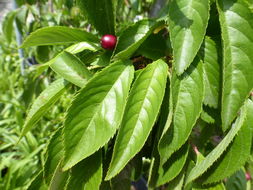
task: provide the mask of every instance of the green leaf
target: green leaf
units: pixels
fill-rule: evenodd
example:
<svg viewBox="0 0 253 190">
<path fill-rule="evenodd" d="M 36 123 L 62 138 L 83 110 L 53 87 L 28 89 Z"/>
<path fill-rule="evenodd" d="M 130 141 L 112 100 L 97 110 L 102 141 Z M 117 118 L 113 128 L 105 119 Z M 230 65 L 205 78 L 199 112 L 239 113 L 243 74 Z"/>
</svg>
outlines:
<svg viewBox="0 0 253 190">
<path fill-rule="evenodd" d="M 62 128 L 59 128 L 54 134 L 51 138 L 46 150 L 46 157 L 44 167 L 44 177 L 47 184 L 53 184 L 53 182 L 56 186 L 56 183 L 54 183 L 56 176 L 59 178 L 66 178 L 68 172 L 62 172 L 61 169 L 61 163 L 63 159 L 64 153 L 64 149 L 62 135 Z M 49 185 L 52 187 L 55 185 Z"/>
<path fill-rule="evenodd" d="M 92 76 L 92 75 L 90 72 L 82 62 L 75 56 L 70 53 L 66 52 L 62 52 L 56 57 L 48 63 L 51 69 L 61 76 L 65 79 L 74 84 L 80 87 L 83 87 Z"/>
<path fill-rule="evenodd" d="M 39 29 L 32 33 L 26 38 L 21 47 L 24 48 L 32 46 L 52 45 L 56 45 L 73 43 L 84 42 L 82 41 L 98 43 L 98 41 L 97 37 L 85 31 L 73 28 L 62 26 L 55 26 L 51 27 L 47 27 L 40 29 Z"/>
<path fill-rule="evenodd" d="M 138 76 L 134 83 L 130 93 L 122 121 L 120 129 L 115 142 L 113 154 L 109 169 L 106 178 L 107 181 L 119 173 L 133 156 L 138 153 L 143 146 L 149 135 L 156 120 L 163 98 L 165 90 L 166 85 L 168 68 L 166 62 L 159 60 L 147 66 Z"/>
<path fill-rule="evenodd" d="M 224 185 L 222 182 L 214 184 L 207 185 L 209 186 L 197 183 L 192 183 L 192 187 L 193 186 L 192 190 L 226 190 Z M 197 156 L 196 164 L 198 164 L 204 160 L 205 158 L 199 151 L 198 153 L 198 149 L 196 150 L 195 151 L 195 152 Z M 191 170 L 193 168 L 192 166 Z"/>
<path fill-rule="evenodd" d="M 32 105 L 29 111 L 21 134 L 20 139 L 34 126 L 45 113 L 45 112 L 49 110 L 52 105 L 57 101 L 66 90 L 68 86 L 68 83 L 63 79 L 59 79 L 55 81 L 42 92 L 36 99 Z"/>
<path fill-rule="evenodd" d="M 218 145 L 218 146 L 209 153 L 204 160 L 197 164 L 196 165 L 191 171 L 187 179 L 186 185 L 187 184 L 196 179 L 200 176 L 211 167 L 224 152 L 228 147 L 231 143 L 234 138 L 237 134 L 238 132 L 244 124 L 244 122 L 247 116 L 249 110 L 251 110 L 251 102 L 249 105 L 249 102 L 246 102 L 244 106 L 242 108 L 240 116 L 238 118 L 228 133 L 224 138 Z"/>
<path fill-rule="evenodd" d="M 186 184 L 185 183 L 187 178 L 189 174 L 192 169 L 193 167 L 194 169 L 195 163 L 196 162 L 198 162 L 201 158 L 202 156 L 198 154 L 197 155 L 195 158 L 197 159 L 195 162 L 191 159 L 189 159 L 185 168 L 185 173 L 184 171 L 185 175 L 184 184 L 184 189 L 187 190 L 192 190 L 192 188 L 195 184 L 193 182 Z"/>
<path fill-rule="evenodd" d="M 206 173 L 201 180 L 203 184 L 208 184 L 218 182 L 228 177 L 241 168 L 249 158 L 251 150 L 252 138 L 252 132 L 253 114 L 252 116 L 253 110 L 253 102 L 249 100 L 248 103 L 247 113 L 246 118 L 243 125 L 238 133 L 229 147 L 223 154 Z"/>
<path fill-rule="evenodd" d="M 184 144 L 188 138 L 196 121 L 200 115 L 202 108 L 202 103 L 204 96 L 203 92 L 204 88 L 203 73 L 203 65 L 199 58 L 196 57 L 194 61 L 188 69 L 183 75 L 179 76 L 173 71 L 172 76 L 171 88 L 172 90 L 173 117 L 173 120 L 171 125 L 167 132 L 163 136 L 159 144 L 159 151 L 161 158 L 161 164 L 164 164 L 174 152 L 180 148 Z"/>
<path fill-rule="evenodd" d="M 178 75 L 181 75 L 189 66 L 193 61 L 199 49 L 204 38 L 208 22 L 209 14 L 209 0 L 171 0 L 169 6 L 168 19 L 170 34 L 171 41 L 173 49 L 174 61 L 175 68 Z"/>
<path fill-rule="evenodd" d="M 81 0 L 77 0 L 77 4 L 87 17 L 88 19 L 94 26 L 99 32 L 99 33 L 103 35 L 106 34 L 114 34 L 115 32 L 115 21 L 116 21 L 114 4 L 115 0 L 84 0 L 86 1 Z"/>
<path fill-rule="evenodd" d="M 27 189 L 28 190 L 48 190 L 48 186 L 44 183 L 43 176 L 43 172 L 41 171 L 33 180 Z"/>
<path fill-rule="evenodd" d="M 82 42 L 75 44 L 65 49 L 65 51 L 70 53 L 75 54 L 79 53 L 85 50 L 96 51 L 99 49 L 95 44 L 88 42 Z"/>
<path fill-rule="evenodd" d="M 112 51 L 105 51 L 101 54 L 100 54 L 97 60 L 90 65 L 96 66 L 100 66 L 104 67 L 109 65 L 111 61 L 111 57 L 113 53 Z"/>
<path fill-rule="evenodd" d="M 230 125 L 235 118 L 241 106 L 248 96 L 253 87 L 252 72 L 253 74 L 253 35 L 252 37 L 253 29 L 253 16 L 252 12 L 249 8 L 247 3 L 243 0 L 234 1 L 228 0 L 219 0 L 217 4 L 220 18 L 220 22 L 222 31 L 223 47 L 223 80 L 222 103 L 222 109 L 221 113 L 222 119 L 222 128 L 224 132 Z"/>
<path fill-rule="evenodd" d="M 168 161 L 161 166 L 159 166 L 159 174 L 157 184 L 157 186 L 159 186 L 171 181 L 172 180 L 180 173 L 184 166 L 187 158 L 188 154 L 189 147 L 188 144 L 185 144 L 176 152 L 167 160 Z"/>
<path fill-rule="evenodd" d="M 71 175 L 68 181 L 68 182 L 67 186 L 65 190 L 99 190 L 99 187 L 102 181 L 102 152 L 100 149 L 99 151 L 95 153 L 89 157 L 80 162 L 71 169 Z"/>
<path fill-rule="evenodd" d="M 220 62 L 219 55 L 218 43 L 214 40 L 209 37 L 206 36 L 203 43 L 200 51 L 201 57 L 203 61 L 204 75 L 205 93 L 204 104 L 214 108 L 218 108 L 219 98 L 221 78 L 220 74 L 221 70 L 221 66 Z"/>
<path fill-rule="evenodd" d="M 93 154 L 97 150 L 108 142 L 112 138 L 120 124 L 122 118 L 127 96 L 134 74 L 134 69 L 130 62 L 119 61 L 109 66 L 95 75 L 77 95 L 68 111 L 64 126 L 65 157 L 64 170 L 69 169 L 83 159 Z"/>
<path fill-rule="evenodd" d="M 38 46 L 36 47 L 35 58 L 36 62 L 40 63 L 44 63 L 48 61 L 49 61 L 50 57 L 49 59 L 50 53 L 50 47 L 48 46 Z"/>
<path fill-rule="evenodd" d="M 214 184 L 210 186 L 206 187 L 193 187 L 192 190 L 226 190 L 226 189 L 223 183 L 218 183 L 220 184 Z M 227 189 L 230 190 L 232 189 Z"/>
<path fill-rule="evenodd" d="M 160 125 L 163 125 L 158 127 L 162 128 L 161 136 L 159 138 L 157 146 L 157 152 L 160 156 L 161 155 L 159 147 L 160 145 L 158 144 L 163 143 L 166 141 L 166 137 L 169 135 L 170 131 L 168 131 L 171 125 L 173 117 L 173 109 L 172 92 L 172 83 L 170 82 L 170 85 L 167 84 L 167 88 L 166 89 L 164 101 L 166 100 L 168 102 L 164 102 L 162 109 L 163 109 L 163 113 L 162 111 L 161 114 Z M 170 81 L 172 80 L 171 77 L 171 75 L 169 75 L 169 77 Z M 159 164 L 160 166 L 160 162 L 159 160 Z"/>
<path fill-rule="evenodd" d="M 159 116 L 158 127 L 155 138 L 153 144 L 151 161 L 149 169 L 148 183 L 148 187 L 151 189 L 156 187 L 157 185 L 158 175 L 158 171 L 160 163 L 160 156 L 158 150 L 158 146 L 159 140 L 163 134 L 167 127 L 170 123 L 172 117 L 172 113 L 170 109 L 172 107 L 168 105 L 172 104 L 171 103 L 170 98 L 171 100 L 170 94 L 171 96 L 170 85 L 170 74 L 167 79 L 166 87 L 165 89 L 165 93 L 161 107 Z"/>
<path fill-rule="evenodd" d="M 203 110 L 201 114 L 201 119 L 207 123 L 211 124 L 215 123 L 215 119 L 207 112 Z"/>
<path fill-rule="evenodd" d="M 89 50 L 93 52 L 98 51 L 99 49 L 95 44 L 88 42 L 82 42 L 75 44 L 71 46 L 70 46 L 64 50 L 65 51 L 72 54 L 77 54 L 85 50 Z M 48 68 L 50 64 L 52 64 L 56 61 L 58 57 L 62 56 L 62 53 L 64 52 L 61 52 L 54 58 L 50 60 L 46 63 L 38 66 L 36 70 L 37 70 L 35 77 L 36 78 L 42 74 L 42 72 L 43 72 Z M 88 70 L 84 68 L 85 72 L 86 71 Z M 42 47 L 44 46 L 40 46 L 38 47 Z M 76 60 L 75 62 L 77 62 Z M 65 72 L 64 74 L 66 74 Z M 82 79 L 81 81 L 83 81 Z"/>
<path fill-rule="evenodd" d="M 15 20 L 17 29 L 18 29 L 22 36 L 23 35 L 25 34 L 25 31 L 27 31 L 26 27 L 28 15 L 29 11 L 28 6 L 23 6 L 19 8 L 17 12 Z"/>
<path fill-rule="evenodd" d="M 168 184 L 166 190 L 181 190 L 183 189 L 183 185 L 185 177 L 185 173 L 183 172 L 181 172 L 174 180 L 169 183 Z"/>
<path fill-rule="evenodd" d="M 211 124 L 216 123 L 217 125 L 221 125 L 220 113 L 219 109 L 215 109 L 207 106 L 203 106 L 203 109 L 201 115 L 201 119 L 207 123 Z"/>
<path fill-rule="evenodd" d="M 53 177 L 49 185 L 49 190 L 61 189 L 66 186 L 68 178 L 69 178 L 69 172 L 62 172 L 62 169 L 61 164 L 59 164 L 56 169 L 54 173 Z"/>
<path fill-rule="evenodd" d="M 246 186 L 247 182 L 244 171 L 242 169 L 240 170 L 235 173 L 231 177 L 227 179 L 226 184 L 226 189 L 229 190 L 246 190 Z"/>
<path fill-rule="evenodd" d="M 2 30 L 4 35 L 8 42 L 9 43 L 11 42 L 13 33 L 14 25 L 14 20 L 17 13 L 16 11 L 12 11 L 8 13 L 5 17 L 2 24 Z"/>
<path fill-rule="evenodd" d="M 155 29 L 164 25 L 164 21 L 155 22 L 157 21 L 147 20 L 142 20 L 129 27 L 120 35 L 117 46 L 115 52 L 115 59 L 126 59 L 130 57 L 140 46 Z"/>
<path fill-rule="evenodd" d="M 150 59 L 155 60 L 159 59 L 160 58 L 165 56 L 166 54 L 167 45 L 166 47 L 166 41 L 163 36 L 163 33 L 158 33 L 160 34 L 151 34 L 144 42 L 139 48 L 137 51 L 137 54 L 140 54 Z"/>
<path fill-rule="evenodd" d="M 185 187 L 186 190 L 191 190 L 189 189 L 194 190 L 226 190 L 226 189 L 223 183 L 222 182 L 214 184 L 207 185 L 203 185 L 199 183 L 192 183 L 194 182 L 191 183 L 186 186 Z M 197 158 L 196 163 L 197 164 L 204 160 L 205 158 L 198 150 L 194 152 L 197 154 Z M 192 160 L 188 166 L 187 171 L 186 177 L 187 176 L 188 176 L 190 172 L 195 165 Z"/>
</svg>

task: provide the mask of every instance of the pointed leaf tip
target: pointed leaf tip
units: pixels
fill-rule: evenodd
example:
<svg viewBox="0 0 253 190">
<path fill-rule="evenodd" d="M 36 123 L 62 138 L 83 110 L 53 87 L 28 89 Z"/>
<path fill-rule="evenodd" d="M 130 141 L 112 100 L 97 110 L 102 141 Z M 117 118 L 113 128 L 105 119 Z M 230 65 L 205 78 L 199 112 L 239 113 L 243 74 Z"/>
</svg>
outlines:
<svg viewBox="0 0 253 190">
<path fill-rule="evenodd" d="M 123 115 L 123 113 L 131 83 L 134 75 L 134 69 L 130 62 L 119 61 L 113 64 L 112 64 L 95 75 L 80 92 L 73 101 L 68 111 L 64 125 L 65 160 L 63 169 L 66 170 L 70 168 L 79 162 L 92 154 L 107 143 L 113 136 L 118 128 Z"/>
<path fill-rule="evenodd" d="M 138 76 L 134 83 L 130 93 L 119 132 L 117 136 L 114 148 L 112 159 L 106 176 L 106 180 L 110 179 L 119 173 L 125 166 L 131 158 L 140 151 L 148 137 L 156 120 L 163 98 L 165 90 L 167 79 L 168 66 L 164 61 L 160 60 L 152 63 L 145 68 Z"/>
</svg>

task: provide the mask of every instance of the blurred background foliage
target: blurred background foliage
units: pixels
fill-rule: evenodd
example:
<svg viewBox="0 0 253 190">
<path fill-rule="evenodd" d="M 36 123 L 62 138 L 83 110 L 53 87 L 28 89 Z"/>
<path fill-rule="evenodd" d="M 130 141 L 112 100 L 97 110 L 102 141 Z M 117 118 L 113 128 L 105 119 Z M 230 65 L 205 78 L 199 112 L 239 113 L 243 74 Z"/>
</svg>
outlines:
<svg viewBox="0 0 253 190">
<path fill-rule="evenodd" d="M 30 132 L 17 144 L 27 112 L 33 101 L 56 77 L 50 69 L 39 66 L 52 58 L 64 48 L 63 46 L 46 46 L 34 47 L 27 49 L 18 49 L 24 38 L 37 29 L 48 26 L 56 26 L 56 25 L 81 28 L 93 33 L 97 33 L 86 20 L 85 15 L 82 15 L 74 0 L 17 0 L 12 2 L 13 9 L 4 15 L 0 24 L 1 29 L 0 34 L 0 189 L 8 190 L 27 189 L 29 185 L 41 169 L 44 161 L 44 150 L 49 138 L 53 131 L 61 125 L 64 117 L 64 110 L 66 110 L 74 93 L 74 88 L 72 94 L 69 93 L 64 95 L 49 112 L 45 114 L 42 120 L 36 124 L 36 127 Z M 152 6 L 155 0 L 118 0 L 117 27 L 124 29 L 130 22 L 149 16 L 151 17 L 161 8 Z M 93 60 L 96 59 L 96 54 L 88 52 L 83 52 L 79 57 Z M 158 5 L 166 1 L 158 1 Z"/>
</svg>

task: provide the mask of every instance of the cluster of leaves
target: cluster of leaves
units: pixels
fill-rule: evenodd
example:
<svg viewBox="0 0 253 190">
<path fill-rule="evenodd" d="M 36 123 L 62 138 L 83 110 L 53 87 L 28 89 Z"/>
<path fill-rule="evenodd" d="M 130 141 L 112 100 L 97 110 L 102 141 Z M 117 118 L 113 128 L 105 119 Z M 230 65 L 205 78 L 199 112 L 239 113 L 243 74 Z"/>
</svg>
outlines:
<svg viewBox="0 0 253 190">
<path fill-rule="evenodd" d="M 142 177 L 146 179 L 149 188 L 198 190 L 199 189 L 250 189 L 251 183 L 246 181 L 245 172 L 249 176 L 252 169 L 251 154 L 252 150 L 253 104 L 251 94 L 253 87 L 252 75 L 253 71 L 253 36 L 253 21 L 252 2 L 247 0 L 178 0 L 147 2 L 138 1 L 78 0 L 77 4 L 88 24 L 75 27 L 54 26 L 41 28 L 32 33 L 25 39 L 22 49 L 34 46 L 56 48 L 60 46 L 62 51 L 37 68 L 37 76 L 49 68 L 56 73 L 56 78 L 35 100 L 31 106 L 21 132 L 20 139 L 29 134 L 32 127 L 36 125 L 57 100 L 61 99 L 63 94 L 76 93 L 67 109 L 60 110 L 65 116 L 62 122 L 58 122 L 45 149 L 41 170 L 36 170 L 36 177 L 30 182 L 29 189 L 130 189 L 131 183 Z M 118 36 L 118 41 L 114 51 L 104 51 L 99 44 L 99 37 L 105 34 L 114 34 Z M 162 2 L 163 8 L 155 14 L 158 18 L 148 19 L 139 19 L 150 14 Z M 122 16 L 116 11 L 129 10 Z M 140 9 L 134 9 L 135 2 Z M 79 28 L 86 27 L 86 31 Z M 131 20 L 136 20 L 130 24 Z"/>
</svg>

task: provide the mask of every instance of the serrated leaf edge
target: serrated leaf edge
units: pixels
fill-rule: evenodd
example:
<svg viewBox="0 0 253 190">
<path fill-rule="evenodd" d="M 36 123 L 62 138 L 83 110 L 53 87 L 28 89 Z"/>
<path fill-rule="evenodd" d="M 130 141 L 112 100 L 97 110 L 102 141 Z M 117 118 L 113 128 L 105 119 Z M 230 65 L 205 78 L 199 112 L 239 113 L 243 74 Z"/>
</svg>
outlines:
<svg viewBox="0 0 253 190">
<path fill-rule="evenodd" d="M 46 27 L 40 28 L 33 32 L 28 36 L 25 39 L 22 44 L 19 48 L 25 48 L 35 46 L 35 45 L 30 46 L 32 45 L 29 45 L 27 46 L 26 44 L 28 40 L 30 40 L 31 37 L 32 39 L 32 35 L 44 30 L 48 28 L 64 28 L 69 29 L 69 27 L 65 26 L 50 26 Z M 67 44 L 72 43 L 76 43 L 77 41 L 72 41 L 67 42 L 54 42 L 53 44 L 55 45 Z M 82 32 L 86 32 L 86 31 L 76 28 L 70 28 L 73 29 L 78 30 Z M 92 35 L 90 34 L 92 33 L 88 33 L 92 36 L 93 36 L 94 40 L 95 43 L 96 36 Z M 53 43 L 48 43 L 50 44 L 43 44 L 46 45 L 53 45 L 51 44 Z M 97 40 L 98 42 L 98 39 Z"/>
<path fill-rule="evenodd" d="M 92 152 L 89 156 L 93 154 L 99 150 L 99 149 L 107 144 L 114 136 L 118 129 L 120 125 L 120 123 L 119 123 L 115 130 L 114 135 L 112 135 L 110 139 L 98 148 L 93 150 L 93 153 Z M 79 159 L 76 163 L 66 167 L 66 162 L 64 165 L 62 170 L 65 171 L 69 170 L 71 168 L 77 164 L 84 159 L 88 157 L 87 155 L 85 158 Z M 79 90 L 79 91 L 75 96 L 72 101 L 67 111 L 68 112 L 70 108 L 82 89 L 86 87 L 88 83 L 86 83 L 83 88 Z M 98 72 L 88 81 L 91 82 L 94 80 L 96 80 L 96 76 L 103 71 L 99 71 L 101 72 Z M 134 71 L 133 73 L 128 76 L 130 76 L 129 81 L 132 81 L 134 76 Z M 118 63 L 120 61 L 118 61 L 105 68 L 106 69 L 107 69 L 114 66 L 114 64 Z M 127 69 L 132 69 L 133 71 L 133 66 L 129 64 L 127 65 L 131 67 Z M 63 128 L 63 132 L 62 133 L 64 138 L 65 134 L 65 130 Z M 120 75 L 121 76 L 127 68 L 127 66 L 122 72 Z M 66 146 L 64 141 L 64 150 L 66 150 Z M 129 90 L 130 88 L 132 82 L 130 82 L 129 85 Z M 124 108 L 125 110 L 126 102 L 128 101 L 125 101 Z M 122 121 L 123 113 L 125 112 L 122 112 L 121 119 Z M 66 116 L 68 115 L 65 115 L 65 119 L 63 120 L 66 120 Z M 65 153 L 64 156 L 65 158 Z"/>
<path fill-rule="evenodd" d="M 114 177 L 118 174 L 119 174 L 121 170 L 126 166 L 124 165 L 120 167 L 122 168 L 118 170 L 117 173 L 116 173 L 113 175 L 108 175 L 111 168 L 111 163 L 110 166 L 107 172 L 105 179 L 107 181 Z M 155 118 L 149 133 L 150 134 L 151 131 L 157 119 L 159 114 L 157 114 L 156 118 Z M 147 136 L 143 144 L 140 149 L 138 149 L 136 154 L 140 151 L 143 146 L 148 138 L 149 135 L 148 135 Z M 137 78 L 139 78 L 141 74 L 142 72 L 143 74 L 143 70 L 138 76 Z M 135 80 L 133 85 L 134 87 L 134 83 L 135 84 L 137 80 Z M 164 89 L 163 95 L 164 97 L 165 87 Z M 153 75 L 154 73 L 156 69 L 156 67 L 153 72 Z M 161 102 L 159 107 L 161 107 L 162 101 Z M 115 154 L 114 151 L 115 152 L 113 149 L 113 155 Z M 166 78 L 166 83 L 167 81 L 167 76 Z M 127 162 L 128 163 L 130 160 L 127 161 Z M 154 61 L 153 63 L 155 63 Z M 148 91 L 147 89 L 146 91 Z M 111 157 L 113 158 L 113 156 Z M 152 82 L 152 79 L 151 80 Z M 150 83 L 151 85 L 151 82 Z M 162 98 L 163 100 L 163 97 Z M 117 142 L 117 139 L 116 140 Z M 115 143 L 116 145 L 116 142 Z"/>
<path fill-rule="evenodd" d="M 247 116 L 246 111 L 246 103 L 243 107 L 242 111 L 243 113 L 241 114 L 242 118 L 239 118 L 238 125 L 240 126 L 237 130 L 234 136 L 233 136 L 231 141 L 226 145 L 224 150 L 222 152 L 210 166 L 205 169 L 206 170 L 201 173 L 201 174 L 196 177 L 191 177 L 191 174 L 194 168 L 196 168 L 196 166 L 200 165 L 208 158 L 208 154 L 206 158 L 194 167 L 191 171 L 188 176 L 185 184 L 187 185 L 188 184 L 199 177 L 204 174 L 204 172 L 208 170 L 220 157 L 229 146 L 232 142 L 233 140 L 240 130 L 243 124 L 246 119 Z M 223 142 L 227 142 L 224 140 L 227 136 L 228 139 L 227 134 L 222 141 L 220 143 L 220 144 L 215 147 L 209 155 L 210 157 L 210 155 L 215 149 L 217 150 L 221 144 L 223 140 Z M 234 123 L 233 127 L 232 126 L 231 131 L 234 126 L 235 129 L 236 127 L 236 123 Z"/>
<path fill-rule="evenodd" d="M 189 65 L 188 63 L 183 70 L 184 71 L 179 72 L 175 66 L 175 70 L 178 76 L 182 75 L 189 67 L 191 65 L 198 53 L 198 51 L 196 51 L 196 56 L 191 59 L 193 60 L 189 61 Z M 208 26 L 208 22 L 210 17 L 210 0 L 208 0 L 208 11 L 209 13 L 207 19 L 207 23 L 204 30 L 207 31 L 206 30 Z M 202 37 L 202 41 L 199 45 L 198 50 L 199 50 L 201 46 L 204 39 L 205 35 L 206 32 L 205 32 L 203 36 Z M 172 42 L 170 37 L 171 44 L 173 48 Z M 173 65 L 175 65 L 174 59 L 173 61 Z M 173 49 L 173 56 L 174 54 L 174 47 Z M 195 0 L 191 0 L 193 1 Z"/>
<path fill-rule="evenodd" d="M 201 106 L 201 108 L 198 114 L 197 115 L 195 120 L 194 123 L 191 128 L 192 128 L 188 135 L 187 134 L 187 138 L 183 144 L 186 142 L 189 137 L 192 130 L 197 121 L 201 114 L 203 110 L 203 106 Z M 170 155 L 166 160 L 162 160 L 160 164 L 162 164 L 163 165 L 172 155 L 174 153 L 182 147 L 184 145 L 180 145 L 182 146 L 175 148 L 177 149 L 173 148 L 175 149 L 171 151 L 170 152 L 169 156 Z M 202 74 L 202 78 L 203 76 L 203 63 L 201 59 L 199 58 L 198 57 L 199 61 L 197 65 L 196 65 L 195 69 L 197 69 L 198 64 L 202 64 L 202 70 L 201 68 L 202 72 L 201 73 L 199 72 L 197 73 Z M 176 104 L 175 109 L 173 107 L 173 114 L 174 116 L 174 112 L 176 109 L 178 104 Z M 204 94 L 203 93 L 202 100 L 201 102 L 203 103 L 204 98 Z M 173 125 L 173 122 L 174 118 L 172 118 L 171 125 Z M 204 86 L 204 78 L 202 81 L 202 85 Z M 179 87 L 181 90 L 181 84 L 182 84 L 180 81 L 180 87 Z M 177 95 L 177 100 L 179 100 L 178 98 L 179 92 Z M 180 89 L 179 91 L 181 91 Z M 173 101 L 172 99 L 171 101 Z M 174 138 L 174 135 L 173 136 Z"/>
</svg>

